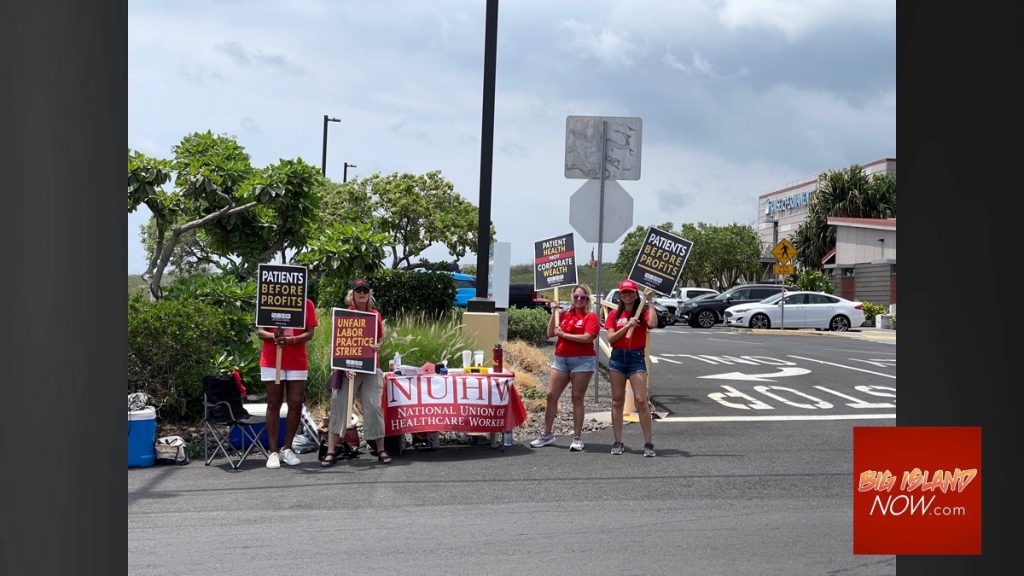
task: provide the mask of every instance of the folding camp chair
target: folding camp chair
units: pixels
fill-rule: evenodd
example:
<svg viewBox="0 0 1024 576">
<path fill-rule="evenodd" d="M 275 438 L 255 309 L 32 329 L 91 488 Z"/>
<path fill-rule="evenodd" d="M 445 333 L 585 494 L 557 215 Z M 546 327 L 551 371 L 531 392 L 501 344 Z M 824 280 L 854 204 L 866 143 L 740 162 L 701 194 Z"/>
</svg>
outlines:
<svg viewBox="0 0 1024 576">
<path fill-rule="evenodd" d="M 248 422 L 250 415 L 243 406 L 241 393 L 232 375 L 226 374 L 217 376 L 208 376 L 203 378 L 204 424 L 204 462 L 208 466 L 218 453 L 222 453 L 233 469 L 237 469 L 253 450 L 257 449 L 266 457 L 267 453 L 261 442 L 259 442 Z M 229 439 L 233 429 L 238 429 L 244 439 L 249 439 L 248 446 L 242 451 L 236 449 Z M 208 450 L 208 435 L 212 435 L 216 441 L 217 447 L 211 455 Z M 222 434 L 218 431 L 218 427 L 226 427 L 226 431 Z"/>
</svg>

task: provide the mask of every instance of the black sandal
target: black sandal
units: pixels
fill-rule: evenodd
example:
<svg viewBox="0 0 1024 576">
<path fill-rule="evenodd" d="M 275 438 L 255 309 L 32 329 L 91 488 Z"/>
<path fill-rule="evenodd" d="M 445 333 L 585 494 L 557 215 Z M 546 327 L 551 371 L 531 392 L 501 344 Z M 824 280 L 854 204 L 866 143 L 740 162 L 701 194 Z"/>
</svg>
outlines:
<svg viewBox="0 0 1024 576">
<path fill-rule="evenodd" d="M 385 450 L 379 450 L 378 453 L 378 461 L 383 464 L 389 464 L 392 462 L 392 458 L 389 453 Z"/>
<path fill-rule="evenodd" d="M 330 467 L 334 465 L 336 460 L 334 455 L 336 454 L 328 452 L 320 462 L 321 467 Z"/>
</svg>

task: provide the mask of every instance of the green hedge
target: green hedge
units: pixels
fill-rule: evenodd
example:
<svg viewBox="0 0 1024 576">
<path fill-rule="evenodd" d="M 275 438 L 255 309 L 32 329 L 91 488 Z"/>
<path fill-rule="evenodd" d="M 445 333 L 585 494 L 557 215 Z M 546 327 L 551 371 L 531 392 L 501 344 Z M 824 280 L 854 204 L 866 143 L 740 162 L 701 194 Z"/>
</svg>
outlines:
<svg viewBox="0 0 1024 576">
<path fill-rule="evenodd" d="M 217 373 L 215 362 L 218 355 L 235 342 L 236 335 L 232 332 L 230 320 L 221 309 L 201 302 L 166 299 L 150 302 L 140 297 L 132 297 L 128 304 L 128 393 L 145 391 L 161 409 L 161 415 L 173 417 L 197 417 L 202 414 L 202 377 Z"/>
<path fill-rule="evenodd" d="M 508 341 L 518 339 L 537 345 L 546 343 L 548 339 L 546 332 L 551 314 L 540 308 L 523 308 L 513 307 L 508 309 Z"/>
<path fill-rule="evenodd" d="M 383 269 L 365 277 L 372 286 L 377 309 L 386 317 L 391 318 L 409 315 L 424 315 L 438 319 L 453 308 L 456 287 L 454 279 L 448 274 L 435 272 L 412 272 L 400 270 Z M 317 287 L 318 299 L 313 301 L 319 308 L 345 307 L 345 297 L 354 278 L 343 279 L 331 278 L 320 279 Z"/>
</svg>

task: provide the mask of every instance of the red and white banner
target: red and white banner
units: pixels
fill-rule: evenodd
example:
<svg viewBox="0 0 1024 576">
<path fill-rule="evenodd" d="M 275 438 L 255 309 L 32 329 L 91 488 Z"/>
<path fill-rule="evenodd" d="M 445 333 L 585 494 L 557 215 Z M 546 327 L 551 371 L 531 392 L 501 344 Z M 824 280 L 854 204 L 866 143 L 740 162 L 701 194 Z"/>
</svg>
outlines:
<svg viewBox="0 0 1024 576">
<path fill-rule="evenodd" d="M 382 406 L 386 435 L 438 431 L 494 433 L 513 429 L 525 420 L 526 412 L 519 395 L 514 386 L 514 374 L 450 374 L 396 375 L 389 373 L 385 375 Z"/>
</svg>

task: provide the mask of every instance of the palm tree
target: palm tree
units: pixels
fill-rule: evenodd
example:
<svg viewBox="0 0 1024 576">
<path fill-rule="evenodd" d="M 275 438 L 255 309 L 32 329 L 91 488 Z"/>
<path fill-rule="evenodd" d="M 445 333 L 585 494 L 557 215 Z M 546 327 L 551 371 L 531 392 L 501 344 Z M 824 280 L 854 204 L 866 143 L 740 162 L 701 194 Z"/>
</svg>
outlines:
<svg viewBox="0 0 1024 576">
<path fill-rule="evenodd" d="M 836 245 L 836 232 L 834 227 L 827 224 L 828 217 L 875 218 L 894 218 L 896 214 L 896 176 L 891 174 L 881 174 L 869 177 L 859 165 L 854 164 L 849 169 L 824 173 L 819 176 L 817 189 L 808 206 L 808 216 L 794 234 L 793 242 L 798 251 L 797 259 L 804 268 L 822 269 L 821 259 Z"/>
</svg>

